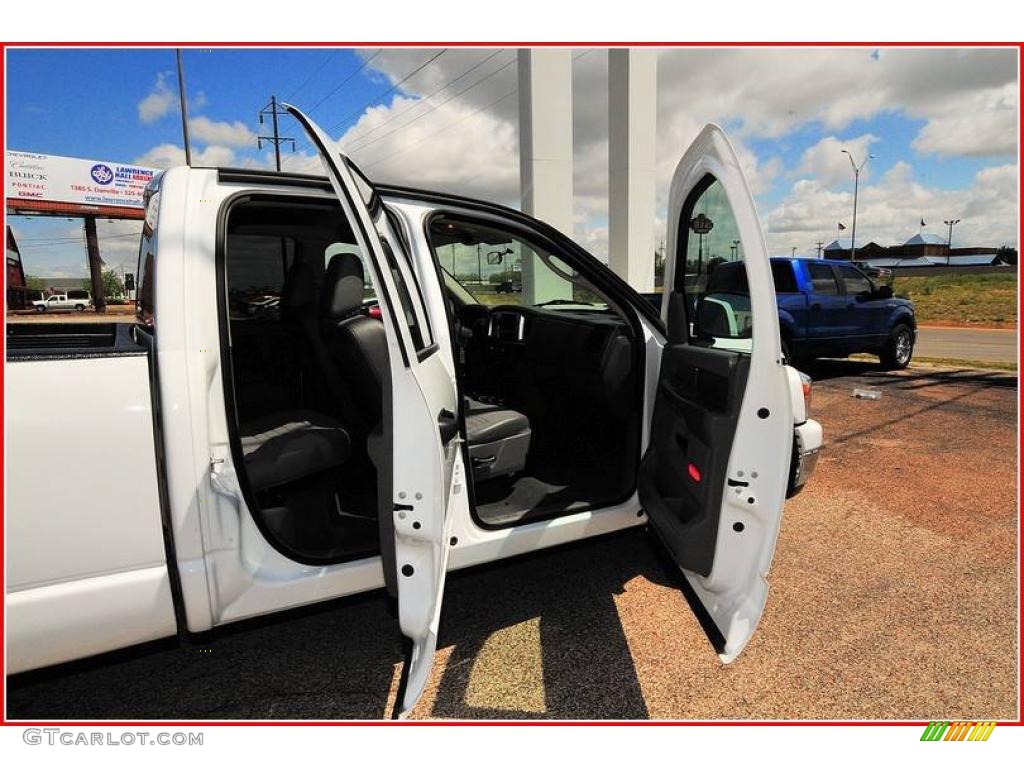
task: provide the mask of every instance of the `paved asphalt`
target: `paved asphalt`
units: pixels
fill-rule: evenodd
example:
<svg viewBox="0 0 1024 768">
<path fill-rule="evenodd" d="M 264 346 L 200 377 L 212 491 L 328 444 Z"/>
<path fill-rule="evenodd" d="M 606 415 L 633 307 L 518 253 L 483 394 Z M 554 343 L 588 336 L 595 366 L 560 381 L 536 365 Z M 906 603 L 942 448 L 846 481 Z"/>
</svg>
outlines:
<svg viewBox="0 0 1024 768">
<path fill-rule="evenodd" d="M 843 361 L 817 367 L 813 410 L 826 429 L 827 448 L 808 489 L 788 503 L 770 580 L 771 590 L 763 621 L 745 653 L 728 668 L 719 663 L 678 589 L 678 577 L 645 530 L 632 531 L 453 575 L 448 580 L 437 662 L 426 693 L 413 715 L 418 718 L 905 719 L 1015 719 L 1017 698 L 1016 451 L 1017 377 L 1008 373 L 917 367 L 895 374 L 881 373 L 874 364 Z M 8 679 L 8 717 L 18 718 L 382 718 L 391 711 L 401 667 L 401 643 L 386 601 L 376 593 L 230 627 L 180 647 L 173 641 Z M 878 388 L 880 400 L 854 399 L 853 387 Z"/>
<path fill-rule="evenodd" d="M 1017 329 L 987 329 L 944 327 L 924 327 L 920 328 L 915 352 L 917 356 L 982 362 L 1015 363 L 1017 359 Z"/>
<path fill-rule="evenodd" d="M 942 358 L 950 360 L 966 360 L 980 362 L 1014 363 L 1017 359 L 1017 330 L 944 327 L 925 327 L 920 329 L 915 354 L 922 357 Z M 134 322 L 134 314 L 128 307 L 112 307 L 108 314 L 100 316 L 93 312 L 39 313 L 23 313 L 8 317 L 9 322 L 29 323 Z"/>
</svg>

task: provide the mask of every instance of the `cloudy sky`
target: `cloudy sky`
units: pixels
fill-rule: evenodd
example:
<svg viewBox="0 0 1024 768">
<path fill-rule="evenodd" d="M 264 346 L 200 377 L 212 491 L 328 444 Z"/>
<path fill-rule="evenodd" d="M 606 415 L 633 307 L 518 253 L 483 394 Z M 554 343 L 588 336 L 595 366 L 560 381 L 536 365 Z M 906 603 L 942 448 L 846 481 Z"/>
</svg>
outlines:
<svg viewBox="0 0 1024 768">
<path fill-rule="evenodd" d="M 835 240 L 838 220 L 852 224 L 852 172 L 844 148 L 859 158 L 874 153 L 861 177 L 857 243 L 894 244 L 916 234 L 923 218 L 926 231 L 944 234 L 943 218 L 962 218 L 954 239 L 961 245 L 1017 245 L 1018 179 L 1018 67 L 1015 49 L 710 49 L 661 50 L 658 65 L 656 242 L 663 238 L 668 181 L 681 154 L 705 122 L 716 121 L 728 130 L 746 166 L 772 253 L 814 255 L 817 242 Z M 258 112 L 272 93 L 297 104 L 337 138 L 371 178 L 452 191 L 518 206 L 519 186 L 516 53 L 513 49 L 438 49 L 188 50 L 185 56 L 197 164 L 269 166 L 273 153 L 257 150 Z M 8 50 L 8 148 L 167 167 L 183 162 L 173 50 Z M 573 51 L 575 237 L 601 259 L 607 256 L 607 52 L 601 48 Z M 14 219 L 28 273 L 43 275 L 85 275 L 80 221 Z M 101 247 L 107 263 L 134 267 L 136 224 L 101 223 Z M 298 138 L 296 153 L 286 152 L 285 169 L 319 171 L 319 164 L 292 119 L 282 118 L 282 134 Z"/>
</svg>

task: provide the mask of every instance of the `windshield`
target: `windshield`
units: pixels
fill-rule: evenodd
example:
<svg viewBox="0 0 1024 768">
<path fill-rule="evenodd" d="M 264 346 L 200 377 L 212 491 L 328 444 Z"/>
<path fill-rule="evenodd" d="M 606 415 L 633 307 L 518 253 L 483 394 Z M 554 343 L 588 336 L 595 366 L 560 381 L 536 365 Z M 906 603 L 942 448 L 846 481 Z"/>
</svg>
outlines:
<svg viewBox="0 0 1024 768">
<path fill-rule="evenodd" d="M 449 291 L 463 304 L 506 305 L 531 306 L 563 311 L 592 312 L 609 312 L 608 304 L 598 292 L 567 263 L 547 250 L 513 232 L 496 225 L 441 216 L 434 219 L 430 226 L 431 243 Z"/>
</svg>

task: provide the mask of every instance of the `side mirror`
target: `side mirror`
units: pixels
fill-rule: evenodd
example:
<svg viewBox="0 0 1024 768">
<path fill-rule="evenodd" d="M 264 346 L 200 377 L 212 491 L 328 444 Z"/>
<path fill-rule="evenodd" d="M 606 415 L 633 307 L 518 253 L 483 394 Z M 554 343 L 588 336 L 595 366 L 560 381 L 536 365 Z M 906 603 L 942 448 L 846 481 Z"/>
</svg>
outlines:
<svg viewBox="0 0 1024 768">
<path fill-rule="evenodd" d="M 880 285 L 875 290 L 875 297 L 881 299 L 887 299 L 892 298 L 894 294 L 892 286 L 888 285 Z"/>
<path fill-rule="evenodd" d="M 499 251 L 492 251 L 487 253 L 487 264 L 491 266 L 499 265 L 503 262 L 504 254 Z"/>
</svg>

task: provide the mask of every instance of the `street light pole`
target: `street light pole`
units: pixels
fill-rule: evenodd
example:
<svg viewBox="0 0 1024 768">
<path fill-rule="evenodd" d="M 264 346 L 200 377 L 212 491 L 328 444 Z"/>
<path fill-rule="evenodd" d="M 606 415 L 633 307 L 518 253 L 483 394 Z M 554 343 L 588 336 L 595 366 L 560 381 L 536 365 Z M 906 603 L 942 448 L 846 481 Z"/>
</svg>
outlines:
<svg viewBox="0 0 1024 768">
<path fill-rule="evenodd" d="M 948 226 L 947 249 L 947 266 L 951 265 L 950 264 L 952 230 L 954 225 L 958 224 L 962 220 L 958 219 L 949 219 L 942 222 Z"/>
<path fill-rule="evenodd" d="M 840 152 L 847 154 L 854 172 L 855 179 L 854 200 L 851 236 L 851 252 L 850 261 L 854 261 L 856 252 L 856 235 L 857 213 L 858 194 L 859 182 L 859 174 L 869 160 L 876 156 L 869 154 L 858 167 L 851 153 L 844 149 Z"/>
</svg>

